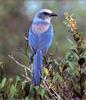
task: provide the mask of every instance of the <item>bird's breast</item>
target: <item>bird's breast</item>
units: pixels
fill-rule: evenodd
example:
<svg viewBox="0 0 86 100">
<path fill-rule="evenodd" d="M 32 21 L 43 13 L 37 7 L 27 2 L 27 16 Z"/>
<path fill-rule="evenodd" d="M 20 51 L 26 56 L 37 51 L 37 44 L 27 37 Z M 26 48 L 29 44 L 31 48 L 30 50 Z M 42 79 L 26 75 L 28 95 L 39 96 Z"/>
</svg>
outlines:
<svg viewBox="0 0 86 100">
<path fill-rule="evenodd" d="M 38 24 L 35 23 L 33 24 L 32 25 L 32 32 L 39 35 L 42 33 L 46 32 L 48 30 L 49 26 L 49 24 L 47 23 L 36 23 Z"/>
</svg>

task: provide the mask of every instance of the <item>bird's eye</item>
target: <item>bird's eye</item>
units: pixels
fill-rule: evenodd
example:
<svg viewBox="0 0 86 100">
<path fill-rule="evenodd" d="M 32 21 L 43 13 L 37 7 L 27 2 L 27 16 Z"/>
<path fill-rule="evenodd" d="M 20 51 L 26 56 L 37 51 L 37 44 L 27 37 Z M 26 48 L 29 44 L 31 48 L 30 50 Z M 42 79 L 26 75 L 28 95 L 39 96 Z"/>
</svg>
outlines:
<svg viewBox="0 0 86 100">
<path fill-rule="evenodd" d="M 49 15 L 49 13 L 45 12 L 42 13 L 45 15 Z"/>
<path fill-rule="evenodd" d="M 43 20 L 45 16 L 50 16 L 50 14 L 46 12 L 43 12 L 38 15 L 39 18 L 43 18 Z"/>
</svg>

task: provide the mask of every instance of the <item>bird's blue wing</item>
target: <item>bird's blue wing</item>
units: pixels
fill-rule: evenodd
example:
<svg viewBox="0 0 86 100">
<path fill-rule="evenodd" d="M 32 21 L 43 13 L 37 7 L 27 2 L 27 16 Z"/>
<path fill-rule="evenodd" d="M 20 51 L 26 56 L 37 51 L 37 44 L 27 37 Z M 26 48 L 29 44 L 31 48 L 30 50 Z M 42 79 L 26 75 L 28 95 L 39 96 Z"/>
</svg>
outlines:
<svg viewBox="0 0 86 100">
<path fill-rule="evenodd" d="M 32 32 L 31 28 L 28 33 L 28 41 L 30 46 L 34 53 L 37 51 L 38 38 L 38 36 Z"/>
</svg>

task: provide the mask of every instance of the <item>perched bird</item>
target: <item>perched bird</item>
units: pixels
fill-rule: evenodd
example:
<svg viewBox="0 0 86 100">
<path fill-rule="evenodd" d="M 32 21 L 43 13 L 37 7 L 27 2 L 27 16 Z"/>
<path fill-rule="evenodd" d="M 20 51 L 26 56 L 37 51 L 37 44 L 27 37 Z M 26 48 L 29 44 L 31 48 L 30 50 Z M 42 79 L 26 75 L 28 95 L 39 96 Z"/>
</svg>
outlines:
<svg viewBox="0 0 86 100">
<path fill-rule="evenodd" d="M 29 30 L 28 35 L 28 42 L 30 46 L 32 51 L 33 51 L 34 56 L 33 57 L 33 74 L 32 83 L 35 85 L 40 85 L 41 81 L 41 75 L 42 59 L 43 57 L 47 52 L 52 42 L 54 33 L 53 30 L 53 28 L 51 24 L 51 17 L 56 16 L 58 15 L 54 13 L 50 10 L 46 9 L 41 9 L 35 16 L 32 22 L 32 24 Z"/>
</svg>

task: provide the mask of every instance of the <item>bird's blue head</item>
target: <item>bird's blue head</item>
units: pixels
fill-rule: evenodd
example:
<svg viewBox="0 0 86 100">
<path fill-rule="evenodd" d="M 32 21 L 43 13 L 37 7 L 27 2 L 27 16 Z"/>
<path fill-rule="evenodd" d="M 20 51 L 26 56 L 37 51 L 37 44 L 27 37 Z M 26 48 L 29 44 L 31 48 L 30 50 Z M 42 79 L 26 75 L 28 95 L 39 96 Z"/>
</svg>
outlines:
<svg viewBox="0 0 86 100">
<path fill-rule="evenodd" d="M 33 22 L 45 22 L 50 23 L 51 21 L 51 17 L 56 16 L 58 15 L 54 13 L 50 10 L 48 9 L 41 9 L 41 10 L 37 12 L 33 20 Z"/>
</svg>

